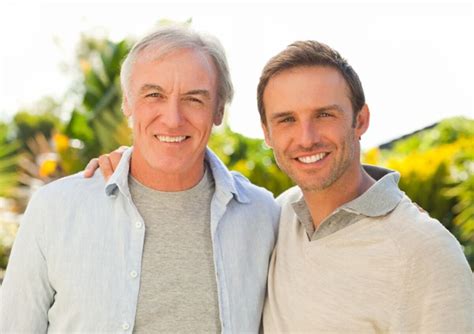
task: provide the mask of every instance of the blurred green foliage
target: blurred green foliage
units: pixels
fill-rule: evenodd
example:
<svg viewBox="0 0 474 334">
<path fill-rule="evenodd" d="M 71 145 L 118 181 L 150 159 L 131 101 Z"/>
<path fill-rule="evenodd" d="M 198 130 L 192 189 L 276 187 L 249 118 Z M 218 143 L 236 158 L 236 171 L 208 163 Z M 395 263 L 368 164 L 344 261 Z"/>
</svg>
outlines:
<svg viewBox="0 0 474 334">
<path fill-rule="evenodd" d="M 231 131 L 229 127 L 224 125 L 222 129 L 213 132 L 209 145 L 210 147 L 226 165 L 229 169 L 237 171 L 244 175 L 253 183 L 272 191 L 275 196 L 277 196 L 284 191 L 293 185 L 292 181 L 277 166 L 273 156 L 272 150 L 266 146 L 263 140 L 259 139 L 252 139 Z"/>
<path fill-rule="evenodd" d="M 43 135 L 46 139 L 50 139 L 54 132 L 61 131 L 63 126 L 59 116 L 55 113 L 58 107 L 58 103 L 49 98 L 43 98 L 35 107 L 34 112 L 27 110 L 21 110 L 14 115 L 13 122 L 11 125 L 11 134 L 13 134 L 14 139 L 21 144 L 22 148 L 28 149 L 28 141 L 32 138 L 39 134 Z"/>
<path fill-rule="evenodd" d="M 11 197 L 15 195 L 15 190 L 18 183 L 17 165 L 19 161 L 19 156 L 18 154 L 19 144 L 12 142 L 13 143 L 3 142 L 0 141 L 0 197 Z"/>
<path fill-rule="evenodd" d="M 14 239 L 15 236 L 18 229 L 18 225 L 11 223 L 0 223 L 0 270 L 6 268 Z"/>
<path fill-rule="evenodd" d="M 444 120 L 432 128 L 424 130 L 397 141 L 389 148 L 381 149 L 375 148 L 365 153 L 364 160 L 368 163 L 382 165 L 399 171 L 401 175 L 400 188 L 415 202 L 425 209 L 433 217 L 437 219 L 451 231 L 463 245 L 465 253 L 473 269 L 474 267 L 474 121 L 463 117 L 456 117 Z"/>
<path fill-rule="evenodd" d="M 9 127 L 8 123 L 0 122 L 0 144 L 7 142 Z"/>
<path fill-rule="evenodd" d="M 0 122 L 0 197 L 10 197 L 14 196 L 14 190 L 18 183 L 16 168 L 18 164 L 19 153 L 19 144 L 15 142 L 8 139 L 10 130 L 10 126 L 6 123 Z"/>
<path fill-rule="evenodd" d="M 66 126 L 65 134 L 72 138 L 80 139 L 85 145 L 81 153 L 83 163 L 96 156 L 113 150 L 122 144 L 131 144 L 131 134 L 127 122 L 122 113 L 121 106 L 120 71 L 121 62 L 129 50 L 131 44 L 124 40 L 117 43 L 108 40 L 83 37 L 78 52 L 78 61 L 82 78 L 79 82 L 82 92 L 82 100 L 73 111 L 69 121 Z"/>
</svg>

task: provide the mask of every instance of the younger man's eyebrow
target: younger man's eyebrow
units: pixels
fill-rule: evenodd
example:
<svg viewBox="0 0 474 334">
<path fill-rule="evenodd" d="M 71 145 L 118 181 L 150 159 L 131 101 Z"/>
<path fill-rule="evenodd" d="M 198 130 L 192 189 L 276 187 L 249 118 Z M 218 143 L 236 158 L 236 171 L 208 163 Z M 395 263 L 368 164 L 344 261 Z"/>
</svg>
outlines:
<svg viewBox="0 0 474 334">
<path fill-rule="evenodd" d="M 332 104 L 334 105 L 329 105 L 321 107 L 315 109 L 315 111 L 320 112 L 330 111 L 343 112 L 343 109 L 337 104 Z"/>
<path fill-rule="evenodd" d="M 281 112 L 278 112 L 271 115 L 270 120 L 275 120 L 281 118 L 283 118 L 294 115 L 293 114 L 293 113 L 289 111 L 285 111 Z"/>
</svg>

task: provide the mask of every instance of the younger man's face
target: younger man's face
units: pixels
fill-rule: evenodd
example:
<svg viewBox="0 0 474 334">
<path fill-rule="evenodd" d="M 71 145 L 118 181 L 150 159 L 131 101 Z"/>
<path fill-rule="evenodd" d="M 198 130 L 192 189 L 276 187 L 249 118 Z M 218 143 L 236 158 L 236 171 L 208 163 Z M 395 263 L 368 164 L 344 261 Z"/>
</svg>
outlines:
<svg viewBox="0 0 474 334">
<path fill-rule="evenodd" d="M 279 166 L 297 184 L 305 191 L 321 191 L 344 181 L 351 182 L 351 176 L 358 172 L 360 151 L 358 139 L 366 130 L 368 125 L 368 111 L 365 106 L 357 116 L 356 124 L 353 128 L 353 112 L 351 102 L 349 98 L 349 89 L 342 75 L 335 69 L 329 67 L 315 66 L 305 66 L 282 71 L 270 79 L 263 95 L 267 123 L 263 125 L 265 139 L 268 145 L 273 148 L 275 157 Z"/>
</svg>

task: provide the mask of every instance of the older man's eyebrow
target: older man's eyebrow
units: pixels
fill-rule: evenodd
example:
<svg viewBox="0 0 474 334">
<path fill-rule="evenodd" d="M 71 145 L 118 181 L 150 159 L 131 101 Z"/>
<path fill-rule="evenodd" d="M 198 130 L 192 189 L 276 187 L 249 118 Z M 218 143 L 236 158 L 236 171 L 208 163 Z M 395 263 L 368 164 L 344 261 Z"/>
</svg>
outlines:
<svg viewBox="0 0 474 334">
<path fill-rule="evenodd" d="M 211 96 L 209 91 L 205 89 L 193 89 L 183 94 L 184 96 L 199 95 L 203 97 L 203 98 L 210 99 Z M 165 92 L 165 91 L 160 85 L 154 84 L 145 84 L 140 88 L 139 93 L 142 94 L 146 92 L 151 91 Z"/>
<path fill-rule="evenodd" d="M 182 94 L 186 96 L 195 95 L 199 95 L 203 97 L 203 98 L 210 99 L 211 96 L 209 91 L 205 89 L 197 89 L 188 91 L 184 94 Z"/>
<path fill-rule="evenodd" d="M 161 86 L 154 84 L 145 84 L 140 88 L 139 93 L 142 94 L 151 90 L 155 91 L 164 92 L 164 90 Z"/>
</svg>

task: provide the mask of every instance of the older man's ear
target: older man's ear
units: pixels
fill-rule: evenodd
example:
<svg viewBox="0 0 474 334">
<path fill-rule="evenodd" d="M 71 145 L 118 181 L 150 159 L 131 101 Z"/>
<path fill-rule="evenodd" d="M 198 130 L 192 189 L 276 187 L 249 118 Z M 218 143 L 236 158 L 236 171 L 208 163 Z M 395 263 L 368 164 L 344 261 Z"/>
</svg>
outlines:
<svg viewBox="0 0 474 334">
<path fill-rule="evenodd" d="M 213 124 L 216 126 L 218 126 L 222 123 L 224 115 L 225 107 L 225 105 L 223 105 L 218 107 L 213 116 Z"/>
</svg>

